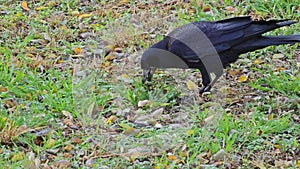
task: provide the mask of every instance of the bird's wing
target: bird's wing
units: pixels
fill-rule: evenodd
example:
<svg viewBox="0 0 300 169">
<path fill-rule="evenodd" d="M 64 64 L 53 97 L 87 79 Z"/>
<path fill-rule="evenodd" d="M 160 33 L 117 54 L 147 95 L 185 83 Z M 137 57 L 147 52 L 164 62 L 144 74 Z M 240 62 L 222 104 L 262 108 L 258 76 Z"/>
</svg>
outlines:
<svg viewBox="0 0 300 169">
<path fill-rule="evenodd" d="M 200 29 L 199 30 L 204 33 L 214 47 L 214 48 L 219 54 L 232 48 L 237 45 L 239 45 L 244 42 L 254 37 L 257 37 L 264 33 L 277 28 L 283 26 L 289 25 L 295 23 L 294 21 L 281 20 L 259 21 L 255 21 L 251 20 L 250 16 L 243 17 L 239 17 L 231 18 L 214 22 L 197 22 L 191 23 Z M 182 57 L 185 61 L 192 62 L 199 61 L 199 57 L 191 48 L 180 41 L 175 39 L 169 45 L 169 51 L 177 55 Z M 190 32 L 186 31 L 181 31 L 181 37 L 191 37 Z M 196 41 L 193 43 L 198 43 L 201 49 L 202 44 Z M 203 53 L 203 55 L 208 55 L 210 54 Z M 237 55 L 241 53 L 237 51 Z M 210 52 L 206 50 L 206 52 Z"/>
</svg>

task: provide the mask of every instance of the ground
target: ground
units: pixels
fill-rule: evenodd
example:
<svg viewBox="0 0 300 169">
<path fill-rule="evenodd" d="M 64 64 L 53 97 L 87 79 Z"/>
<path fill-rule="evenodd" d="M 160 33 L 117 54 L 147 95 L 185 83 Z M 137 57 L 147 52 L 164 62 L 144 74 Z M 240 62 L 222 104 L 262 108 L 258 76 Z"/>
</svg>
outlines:
<svg viewBox="0 0 300 169">
<path fill-rule="evenodd" d="M 145 84 L 141 83 L 140 59 L 143 51 L 178 26 L 194 21 L 210 21 L 248 14 L 254 19 L 285 19 L 298 20 L 300 15 L 300 1 L 262 1 L 258 0 L 250 1 L 217 0 L 201 1 L 89 1 L 85 0 L 67 1 L 54 0 L 45 2 L 37 0 L 31 1 L 3 1 L 0 5 L 0 75 L 0 165 L 4 168 L 230 168 L 300 168 L 300 75 L 300 44 L 271 47 L 242 55 L 238 61 L 225 70 L 221 79 L 216 83 L 211 92 L 199 96 L 198 85 L 202 83 L 200 71 L 171 69 L 165 70 L 157 70 L 152 81 Z M 300 23 L 276 30 L 268 34 L 300 34 Z"/>
</svg>

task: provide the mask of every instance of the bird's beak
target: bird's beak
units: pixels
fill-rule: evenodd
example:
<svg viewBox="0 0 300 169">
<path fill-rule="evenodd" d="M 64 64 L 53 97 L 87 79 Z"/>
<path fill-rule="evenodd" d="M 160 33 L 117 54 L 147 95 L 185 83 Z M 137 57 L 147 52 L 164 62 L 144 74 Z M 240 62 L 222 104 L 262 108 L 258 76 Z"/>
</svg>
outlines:
<svg viewBox="0 0 300 169">
<path fill-rule="evenodd" d="M 148 69 L 143 69 L 143 72 L 142 83 L 145 83 L 147 81 L 151 81 L 153 75 L 156 69 L 157 68 L 146 68 Z"/>
</svg>

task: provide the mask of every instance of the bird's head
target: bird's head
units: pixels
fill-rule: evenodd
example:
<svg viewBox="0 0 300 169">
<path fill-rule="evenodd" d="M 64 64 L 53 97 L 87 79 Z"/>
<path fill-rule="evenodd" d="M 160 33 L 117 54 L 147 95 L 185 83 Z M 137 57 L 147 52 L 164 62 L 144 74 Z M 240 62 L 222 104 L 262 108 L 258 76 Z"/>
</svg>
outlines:
<svg viewBox="0 0 300 169">
<path fill-rule="evenodd" d="M 150 81 L 157 67 L 158 68 L 159 68 L 161 63 L 160 64 L 160 59 L 161 55 L 164 55 L 164 51 L 167 51 L 168 40 L 165 38 L 164 39 L 153 45 L 144 52 L 141 59 L 141 67 L 143 70 L 142 84 L 143 83 L 147 82 L 145 81 Z"/>
</svg>

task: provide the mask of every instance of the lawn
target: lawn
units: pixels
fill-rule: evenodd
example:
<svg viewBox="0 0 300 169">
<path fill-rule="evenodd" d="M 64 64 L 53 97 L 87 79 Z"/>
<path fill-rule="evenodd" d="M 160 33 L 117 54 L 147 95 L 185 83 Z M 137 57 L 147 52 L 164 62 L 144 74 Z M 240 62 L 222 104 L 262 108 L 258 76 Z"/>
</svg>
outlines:
<svg viewBox="0 0 300 169">
<path fill-rule="evenodd" d="M 300 20 L 300 0 L 255 0 L 237 1 L 233 0 L 153 1 L 114 1 L 81 0 L 21 1 L 0 1 L 0 163 L 1 168 L 151 168 L 159 169 L 172 168 L 300 168 L 300 44 L 271 47 L 242 55 L 238 61 L 230 66 L 208 94 L 199 95 L 198 86 L 201 76 L 199 71 L 171 69 L 156 71 L 152 81 L 145 84 L 141 82 L 140 58 L 144 50 L 180 25 L 195 21 L 209 21 L 244 15 L 251 15 L 253 19 L 283 19 Z M 268 33 L 272 35 L 300 34 L 300 22 L 289 26 Z"/>
</svg>

